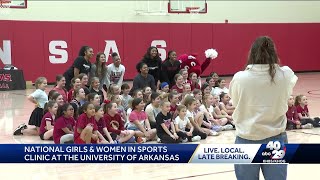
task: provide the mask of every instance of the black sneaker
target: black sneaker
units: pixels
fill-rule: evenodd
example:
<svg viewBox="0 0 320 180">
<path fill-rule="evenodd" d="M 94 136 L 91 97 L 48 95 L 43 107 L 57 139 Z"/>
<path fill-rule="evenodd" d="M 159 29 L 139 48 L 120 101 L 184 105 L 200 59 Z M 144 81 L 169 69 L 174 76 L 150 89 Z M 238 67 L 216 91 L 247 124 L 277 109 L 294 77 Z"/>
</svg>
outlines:
<svg viewBox="0 0 320 180">
<path fill-rule="evenodd" d="M 27 129 L 29 127 L 27 125 L 23 123 L 23 129 Z"/>
<path fill-rule="evenodd" d="M 24 124 L 20 124 L 15 130 L 13 134 L 14 135 L 23 135 L 22 130 L 22 128 L 23 130 L 25 125 Z"/>
</svg>

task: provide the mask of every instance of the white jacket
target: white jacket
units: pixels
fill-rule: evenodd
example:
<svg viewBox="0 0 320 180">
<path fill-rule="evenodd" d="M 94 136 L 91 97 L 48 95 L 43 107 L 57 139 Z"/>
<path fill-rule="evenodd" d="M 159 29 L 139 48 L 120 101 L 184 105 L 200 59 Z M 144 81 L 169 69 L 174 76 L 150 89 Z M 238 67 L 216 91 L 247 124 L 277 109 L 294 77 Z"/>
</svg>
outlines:
<svg viewBox="0 0 320 180">
<path fill-rule="evenodd" d="M 264 65 L 257 64 L 253 65 L 248 65 L 245 71 L 241 71 L 235 74 L 230 84 L 229 91 L 230 89 L 230 95 L 232 99 L 235 110 L 232 116 L 236 125 L 236 135 L 242 138 L 250 140 L 260 140 L 275 136 L 285 131 L 286 125 L 286 113 L 288 108 L 287 101 L 293 90 L 298 78 L 290 68 L 286 66 L 282 67 L 276 64 L 276 73 L 274 79 L 275 83 L 271 82 L 271 78 L 269 74 L 269 65 L 263 64 Z"/>
</svg>

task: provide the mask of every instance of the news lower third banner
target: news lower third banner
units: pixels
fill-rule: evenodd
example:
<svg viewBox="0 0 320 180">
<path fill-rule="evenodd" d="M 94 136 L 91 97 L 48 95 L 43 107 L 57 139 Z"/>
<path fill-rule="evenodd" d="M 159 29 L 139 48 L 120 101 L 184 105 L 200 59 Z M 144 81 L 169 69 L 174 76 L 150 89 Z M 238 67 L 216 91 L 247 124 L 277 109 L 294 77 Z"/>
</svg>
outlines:
<svg viewBox="0 0 320 180">
<path fill-rule="evenodd" d="M 78 145 L 74 144 L 66 145 L 44 144 L 4 144 L 0 145 L 0 163 L 225 163 L 236 164 L 269 163 L 284 163 L 288 164 L 311 163 L 320 163 L 320 144 L 282 144 L 277 141 L 272 141 L 267 144 L 120 144 L 98 145 Z"/>
</svg>

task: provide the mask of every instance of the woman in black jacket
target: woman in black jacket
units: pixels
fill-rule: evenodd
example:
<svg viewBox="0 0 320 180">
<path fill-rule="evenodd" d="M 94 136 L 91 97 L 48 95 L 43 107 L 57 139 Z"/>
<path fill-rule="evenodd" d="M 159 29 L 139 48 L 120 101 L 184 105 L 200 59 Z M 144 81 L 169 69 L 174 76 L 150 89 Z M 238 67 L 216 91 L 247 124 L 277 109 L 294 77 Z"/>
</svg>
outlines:
<svg viewBox="0 0 320 180">
<path fill-rule="evenodd" d="M 175 51 L 169 51 L 168 54 L 167 59 L 162 63 L 161 70 L 161 82 L 166 82 L 168 83 L 170 88 L 175 85 L 175 83 L 174 79 L 175 75 L 179 73 L 180 69 L 180 63 L 177 59 L 177 56 Z"/>
<path fill-rule="evenodd" d="M 146 63 L 149 69 L 149 74 L 153 76 L 155 80 L 155 86 L 157 86 L 158 82 L 160 79 L 160 75 L 161 65 L 162 61 L 159 55 L 158 50 L 156 47 L 153 46 L 149 47 L 146 53 L 141 61 L 141 62 Z"/>
<path fill-rule="evenodd" d="M 70 68 L 68 68 L 68 70 L 64 72 L 63 76 L 65 77 L 66 81 L 65 89 L 70 90 L 71 86 L 71 79 L 78 76 L 79 74 L 84 73 L 88 75 L 89 75 L 90 70 L 91 68 L 91 64 L 90 60 L 93 56 L 94 55 L 93 50 L 91 47 L 87 46 L 82 46 L 80 50 L 79 55 L 75 60 Z"/>
</svg>

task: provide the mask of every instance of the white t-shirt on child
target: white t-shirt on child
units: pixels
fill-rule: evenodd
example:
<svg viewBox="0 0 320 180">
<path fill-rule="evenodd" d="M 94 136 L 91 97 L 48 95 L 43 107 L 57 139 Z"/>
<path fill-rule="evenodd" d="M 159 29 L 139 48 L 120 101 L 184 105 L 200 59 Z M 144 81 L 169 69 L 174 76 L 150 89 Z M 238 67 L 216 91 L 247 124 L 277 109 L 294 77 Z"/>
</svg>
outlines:
<svg viewBox="0 0 320 180">
<path fill-rule="evenodd" d="M 127 117 L 129 117 L 132 111 L 131 107 L 130 109 L 129 107 L 127 110 Z"/>
<path fill-rule="evenodd" d="M 187 109 L 186 116 L 188 118 L 192 118 L 193 120 L 194 116 L 193 113 L 188 110 Z"/>
<path fill-rule="evenodd" d="M 46 102 L 47 104 L 48 100 L 48 97 L 46 93 L 44 93 L 46 92 L 40 89 L 36 89 L 36 91 L 35 91 L 31 94 L 29 95 L 31 96 L 37 101 L 38 105 L 38 107 L 43 108 L 44 108 Z"/>
<path fill-rule="evenodd" d="M 212 89 L 211 94 L 214 95 L 218 95 L 219 96 L 222 92 L 227 93 L 229 93 L 229 89 L 226 87 L 223 88 L 223 89 L 219 87 L 216 87 Z"/>
<path fill-rule="evenodd" d="M 199 107 L 202 112 L 204 111 L 208 111 L 209 113 L 213 113 L 214 111 L 213 105 L 212 107 L 211 104 L 209 108 L 204 107 L 206 106 L 204 105 L 202 105 Z"/>
<path fill-rule="evenodd" d="M 178 115 L 175 119 L 174 124 L 177 124 L 180 130 L 185 131 L 186 125 L 187 127 L 188 122 L 190 122 L 188 118 L 187 117 L 186 115 L 185 118 L 182 120 Z"/>
</svg>

